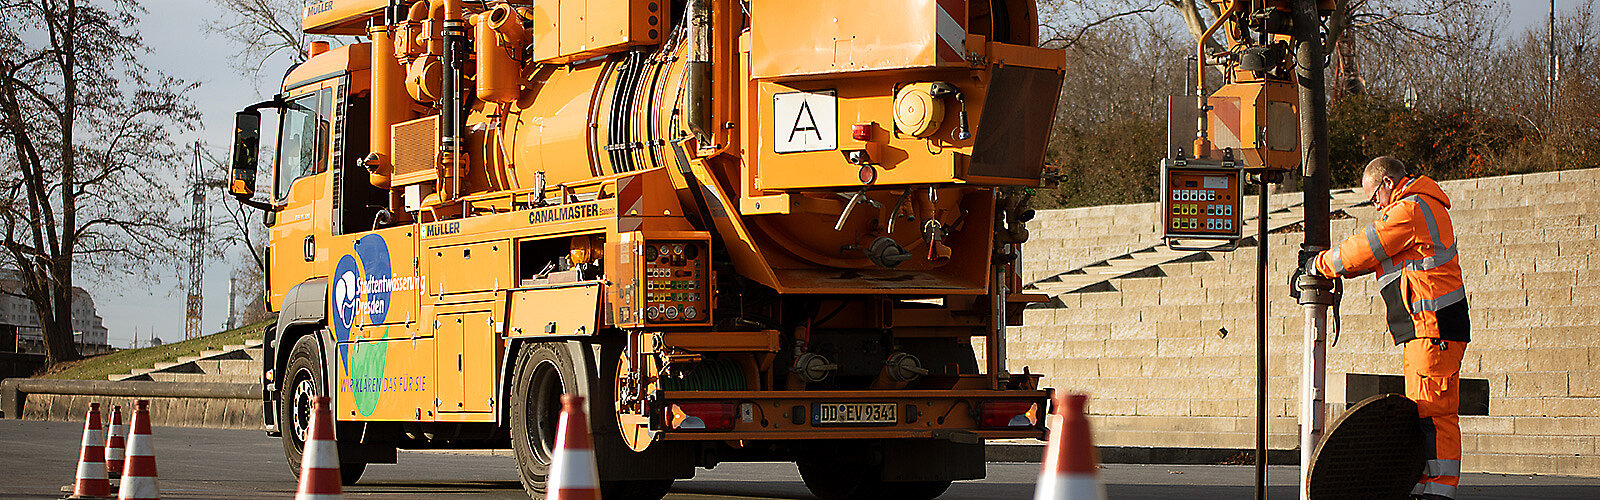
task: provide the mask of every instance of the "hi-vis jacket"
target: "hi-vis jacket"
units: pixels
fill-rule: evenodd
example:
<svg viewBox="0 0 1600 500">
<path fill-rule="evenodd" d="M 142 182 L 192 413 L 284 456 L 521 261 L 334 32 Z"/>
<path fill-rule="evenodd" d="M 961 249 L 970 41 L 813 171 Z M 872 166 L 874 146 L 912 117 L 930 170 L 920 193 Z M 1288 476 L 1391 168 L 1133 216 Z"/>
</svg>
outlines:
<svg viewBox="0 0 1600 500">
<path fill-rule="evenodd" d="M 1379 213 L 1375 222 L 1365 227 L 1363 233 L 1351 236 L 1332 249 L 1319 254 L 1315 263 L 1317 271 L 1326 276 L 1354 277 L 1377 271 L 1382 296 L 1386 304 L 1388 325 L 1397 345 L 1416 338 L 1432 338 L 1468 342 L 1470 328 L 1465 290 L 1458 258 L 1456 241 L 1448 211 L 1451 202 L 1434 180 L 1421 176 L 1401 180 L 1393 195 L 1393 202 Z"/>
</svg>

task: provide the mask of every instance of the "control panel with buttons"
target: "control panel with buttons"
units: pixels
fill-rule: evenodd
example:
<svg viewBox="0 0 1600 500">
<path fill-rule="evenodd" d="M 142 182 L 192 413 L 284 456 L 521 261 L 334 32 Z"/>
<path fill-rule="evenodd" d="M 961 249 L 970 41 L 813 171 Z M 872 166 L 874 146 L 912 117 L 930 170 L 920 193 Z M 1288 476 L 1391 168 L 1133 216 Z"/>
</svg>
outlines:
<svg viewBox="0 0 1600 500">
<path fill-rule="evenodd" d="M 1180 165 L 1168 160 L 1162 164 L 1162 193 L 1163 237 L 1168 238 L 1236 240 L 1242 236 L 1243 171 L 1230 163 L 1212 164 L 1195 161 L 1184 162 Z"/>
<path fill-rule="evenodd" d="M 708 297 L 707 282 L 709 268 L 706 241 L 646 240 L 643 250 L 644 301 L 643 314 L 645 321 L 653 323 L 701 323 L 706 321 Z"/>
</svg>

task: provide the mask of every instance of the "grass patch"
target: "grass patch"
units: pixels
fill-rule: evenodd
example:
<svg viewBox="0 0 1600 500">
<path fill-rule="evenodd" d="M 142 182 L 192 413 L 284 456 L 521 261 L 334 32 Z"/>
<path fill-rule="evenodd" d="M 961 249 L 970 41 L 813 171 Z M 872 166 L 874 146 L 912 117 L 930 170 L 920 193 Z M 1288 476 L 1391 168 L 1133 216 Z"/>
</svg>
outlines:
<svg viewBox="0 0 1600 500">
<path fill-rule="evenodd" d="M 148 368 L 159 362 L 172 362 L 183 356 L 195 356 L 206 350 L 220 350 L 223 346 L 245 344 L 247 340 L 259 340 L 263 330 L 273 319 L 238 328 L 179 342 L 138 349 L 127 349 L 55 365 L 35 378 L 89 380 L 107 380 L 109 375 L 129 373 L 135 369 Z"/>
</svg>

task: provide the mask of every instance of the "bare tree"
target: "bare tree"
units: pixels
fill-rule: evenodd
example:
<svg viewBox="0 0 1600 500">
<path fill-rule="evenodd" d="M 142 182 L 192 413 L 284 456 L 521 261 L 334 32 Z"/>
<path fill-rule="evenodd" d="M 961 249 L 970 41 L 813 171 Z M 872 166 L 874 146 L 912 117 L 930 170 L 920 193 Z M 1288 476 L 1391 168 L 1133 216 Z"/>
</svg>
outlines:
<svg viewBox="0 0 1600 500">
<path fill-rule="evenodd" d="M 243 75 L 257 77 L 270 61 L 277 57 L 286 57 L 290 63 L 299 63 L 308 59 L 307 46 L 309 39 L 302 29 L 302 13 L 300 7 L 304 2 L 293 0 L 212 0 L 227 13 L 228 17 L 222 20 L 209 22 L 204 26 L 207 31 L 223 38 L 239 49 L 230 59 L 230 64 Z"/>
<path fill-rule="evenodd" d="M 263 75 L 263 71 L 278 64 L 290 65 L 306 61 L 309 57 L 309 45 L 311 41 L 329 41 L 334 47 L 365 39 L 357 37 L 306 34 L 303 28 L 302 6 L 307 3 L 300 0 L 211 0 L 228 14 L 224 19 L 206 23 L 205 30 L 226 40 L 239 50 L 230 57 L 230 65 L 241 74 L 259 80 L 262 76 L 277 77 L 276 73 Z"/>
<path fill-rule="evenodd" d="M 110 273 L 148 270 L 173 250 L 174 237 L 182 230 L 173 213 L 181 153 L 170 140 L 173 128 L 190 129 L 199 116 L 186 98 L 193 85 L 146 70 L 136 58 L 144 49 L 139 33 L 128 29 L 143 11 L 135 0 L 118 0 L 104 5 L 78 0 L 18 0 L 0 5 L 0 43 L 9 48 L 0 65 L 0 157 L 16 166 L 0 171 L 0 264 L 17 275 L 21 290 L 11 292 L 30 301 L 39 320 L 49 363 L 79 358 L 73 339 L 71 305 L 76 266 L 82 265 L 111 280 Z"/>
</svg>

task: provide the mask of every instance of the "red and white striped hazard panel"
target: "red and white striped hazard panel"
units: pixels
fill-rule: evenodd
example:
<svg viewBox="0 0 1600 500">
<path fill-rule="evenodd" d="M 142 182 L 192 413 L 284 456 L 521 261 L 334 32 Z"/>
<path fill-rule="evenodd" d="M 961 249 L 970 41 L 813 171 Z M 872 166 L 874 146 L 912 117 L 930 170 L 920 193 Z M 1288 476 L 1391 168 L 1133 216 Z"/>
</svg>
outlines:
<svg viewBox="0 0 1600 500">
<path fill-rule="evenodd" d="M 940 60 L 951 62 L 961 62 L 965 60 L 964 55 L 966 51 L 965 43 L 967 32 L 967 0 L 936 0 L 938 7 L 936 25 L 936 31 L 938 38 L 937 52 Z"/>
</svg>

